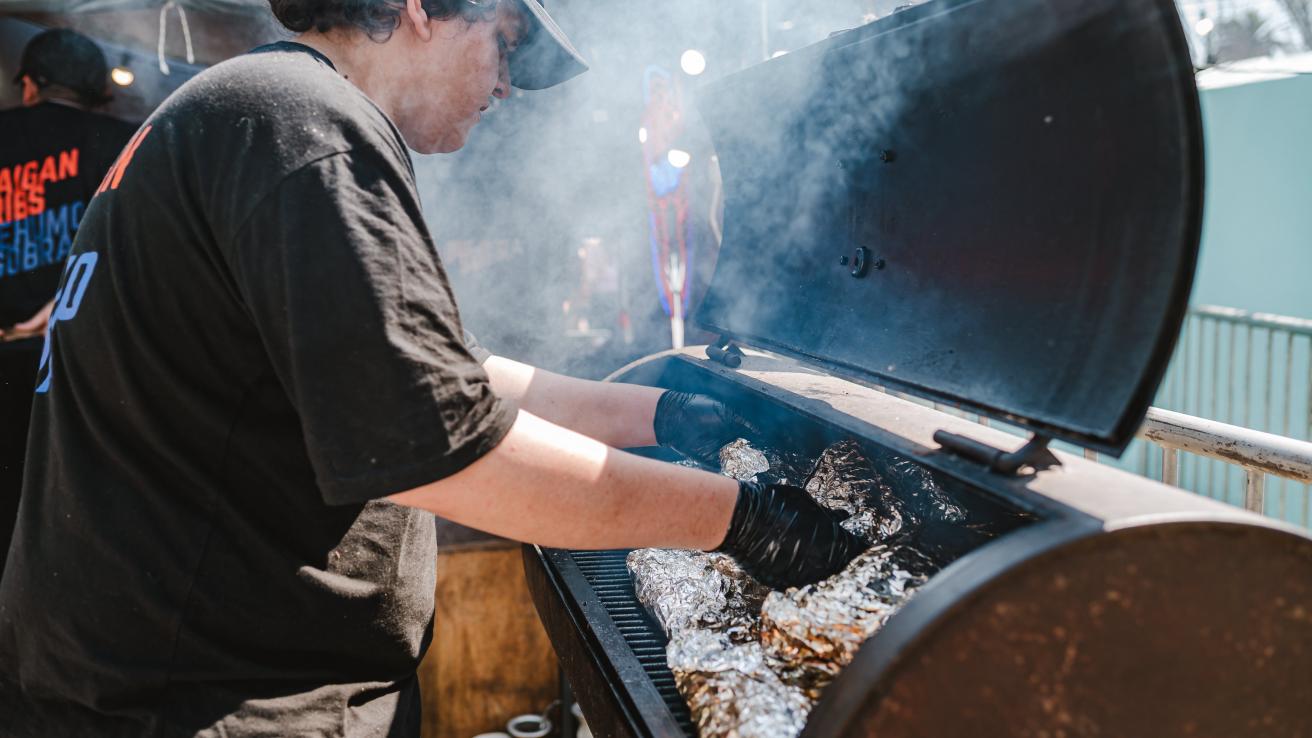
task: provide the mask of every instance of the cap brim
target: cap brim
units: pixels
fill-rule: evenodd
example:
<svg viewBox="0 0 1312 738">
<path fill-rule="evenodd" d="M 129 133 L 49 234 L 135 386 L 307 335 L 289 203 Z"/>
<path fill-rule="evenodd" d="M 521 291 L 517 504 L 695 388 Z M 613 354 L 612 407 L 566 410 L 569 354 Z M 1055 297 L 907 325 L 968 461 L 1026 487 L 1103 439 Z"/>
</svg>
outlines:
<svg viewBox="0 0 1312 738">
<path fill-rule="evenodd" d="M 519 0 L 528 25 L 524 39 L 509 59 L 511 83 L 514 87 L 527 90 L 537 90 L 551 87 L 573 78 L 588 70 L 588 65 L 538 0 Z"/>
</svg>

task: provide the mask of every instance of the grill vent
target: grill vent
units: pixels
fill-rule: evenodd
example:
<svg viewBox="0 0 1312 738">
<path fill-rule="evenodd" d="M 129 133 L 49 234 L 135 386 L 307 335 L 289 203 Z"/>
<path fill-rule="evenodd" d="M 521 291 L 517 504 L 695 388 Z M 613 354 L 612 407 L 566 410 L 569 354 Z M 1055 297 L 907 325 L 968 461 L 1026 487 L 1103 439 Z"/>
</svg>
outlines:
<svg viewBox="0 0 1312 738">
<path fill-rule="evenodd" d="M 569 551 L 570 556 L 619 630 L 624 640 L 663 699 L 679 726 L 691 737 L 697 735 L 686 703 L 676 689 L 674 677 L 666 662 L 666 647 L 668 640 L 658 624 L 650 617 L 643 606 L 638 602 L 626 564 L 627 550 L 605 551 Z"/>
</svg>

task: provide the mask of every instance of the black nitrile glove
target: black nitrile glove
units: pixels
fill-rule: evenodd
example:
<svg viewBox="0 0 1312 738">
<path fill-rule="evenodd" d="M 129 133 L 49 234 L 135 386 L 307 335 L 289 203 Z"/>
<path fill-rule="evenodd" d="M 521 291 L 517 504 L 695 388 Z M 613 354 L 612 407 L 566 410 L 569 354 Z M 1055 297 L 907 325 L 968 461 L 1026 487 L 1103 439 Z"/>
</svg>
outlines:
<svg viewBox="0 0 1312 738">
<path fill-rule="evenodd" d="M 740 482 L 738 499 L 725 540 L 715 551 L 730 555 L 751 575 L 761 583 L 776 589 L 809 584 L 837 573 L 868 547 L 864 541 L 841 527 L 838 517 L 815 501 L 805 490 L 790 486 Z"/>
<path fill-rule="evenodd" d="M 659 399 L 653 422 L 657 442 L 682 454 L 706 463 L 717 463 L 719 451 L 723 446 L 741 438 L 749 438 L 759 435 L 759 431 L 752 423 L 725 404 L 709 396 L 668 390 Z"/>
</svg>

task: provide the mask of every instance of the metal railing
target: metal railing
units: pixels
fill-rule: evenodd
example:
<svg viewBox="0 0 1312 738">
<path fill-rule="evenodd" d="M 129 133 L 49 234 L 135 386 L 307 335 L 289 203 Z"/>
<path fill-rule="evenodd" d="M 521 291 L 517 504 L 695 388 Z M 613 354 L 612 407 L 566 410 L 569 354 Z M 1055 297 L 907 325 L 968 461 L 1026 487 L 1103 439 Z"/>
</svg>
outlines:
<svg viewBox="0 0 1312 738">
<path fill-rule="evenodd" d="M 1312 484 L 1312 443 L 1151 407 L 1138 436 L 1161 447 L 1161 478 L 1164 483 L 1178 486 L 1181 451 L 1238 466 L 1245 472 L 1243 507 L 1263 514 L 1266 510 L 1265 492 L 1267 475 Z"/>
<path fill-rule="evenodd" d="M 1213 306 L 1196 306 L 1189 311 L 1172 360 L 1140 437 L 1119 461 L 1119 466 L 1218 499 L 1243 506 L 1307 528 L 1312 520 L 1312 478 L 1298 473 L 1284 473 L 1254 462 L 1254 454 L 1294 452 L 1284 441 L 1312 441 L 1312 320 Z M 1153 445 L 1161 445 L 1167 452 L 1154 452 Z"/>
<path fill-rule="evenodd" d="M 1312 528 L 1312 320 L 1212 306 L 1190 308 L 1168 370 L 1138 435 L 1120 459 L 1100 458 L 1095 452 L 1084 450 L 1084 456 L 1294 524 Z M 1025 435 L 1019 428 L 894 391 L 897 396 L 984 424 Z"/>
</svg>

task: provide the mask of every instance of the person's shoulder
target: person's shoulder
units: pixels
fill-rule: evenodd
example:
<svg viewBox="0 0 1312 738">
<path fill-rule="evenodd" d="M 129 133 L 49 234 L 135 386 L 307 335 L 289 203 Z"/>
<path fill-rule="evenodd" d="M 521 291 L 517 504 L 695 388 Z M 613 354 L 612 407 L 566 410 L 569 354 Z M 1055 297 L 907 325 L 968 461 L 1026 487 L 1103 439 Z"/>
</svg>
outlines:
<svg viewBox="0 0 1312 738">
<path fill-rule="evenodd" d="M 184 84 L 153 117 L 212 133 L 217 129 L 242 129 L 287 149 L 314 152 L 334 150 L 348 151 L 362 146 L 396 148 L 400 136 L 385 115 L 358 89 L 317 56 L 286 43 L 257 49 L 216 65 Z"/>
<path fill-rule="evenodd" d="M 25 140 L 29 148 L 39 149 L 43 145 L 85 145 L 115 148 L 122 146 L 137 129 L 137 125 L 106 114 L 71 105 L 54 102 L 45 102 L 35 105 L 12 109 L 0 113 L 0 129 L 6 137 L 17 130 L 19 137 Z"/>
<path fill-rule="evenodd" d="M 8 109 L 0 113 L 4 120 L 12 124 L 22 124 L 40 126 L 60 125 L 67 121 L 79 121 L 90 115 L 85 110 L 68 105 L 51 102 L 42 102 L 34 105 L 25 105 Z"/>
<path fill-rule="evenodd" d="M 30 116 L 31 112 L 31 108 L 20 105 L 0 110 L 0 120 L 16 120 L 25 117 Z"/>
<path fill-rule="evenodd" d="M 52 101 L 45 101 L 34 105 L 17 107 L 5 111 L 3 113 L 35 119 L 64 119 L 85 122 L 106 127 L 120 127 L 133 125 L 108 114 L 76 105 Z"/>
</svg>

